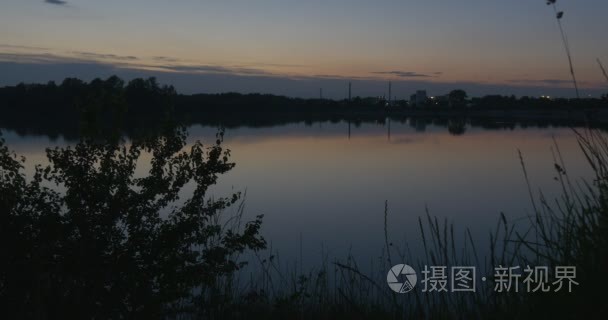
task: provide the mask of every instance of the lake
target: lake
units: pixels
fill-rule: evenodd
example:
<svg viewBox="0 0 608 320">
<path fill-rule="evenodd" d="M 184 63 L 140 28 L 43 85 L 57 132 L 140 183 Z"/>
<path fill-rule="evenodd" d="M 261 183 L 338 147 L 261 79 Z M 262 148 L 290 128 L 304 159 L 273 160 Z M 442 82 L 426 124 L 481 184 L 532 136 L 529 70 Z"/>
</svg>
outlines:
<svg viewBox="0 0 608 320">
<path fill-rule="evenodd" d="M 296 261 L 305 267 L 318 265 L 324 256 L 342 258 L 350 253 L 364 264 L 380 256 L 384 243 L 384 216 L 385 200 L 388 204 L 388 229 L 391 242 L 403 249 L 406 244 L 415 256 L 422 254 L 418 218 L 429 214 L 454 224 L 458 240 L 468 227 L 479 247 L 485 248 L 502 211 L 512 221 L 525 226 L 532 207 L 518 152 L 522 152 L 535 195 L 542 191 L 549 200 L 559 196 L 561 187 L 554 179 L 554 138 L 561 151 L 569 176 L 574 179 L 591 178 L 591 171 L 579 149 L 573 130 L 565 127 L 537 127 L 507 126 L 490 129 L 468 124 L 456 135 L 444 125 L 410 121 L 388 121 L 356 124 L 346 122 L 296 123 L 262 127 L 235 127 L 226 129 L 224 146 L 230 149 L 237 167 L 220 178 L 220 182 L 212 191 L 213 196 L 223 196 L 235 191 L 246 191 L 245 220 L 264 213 L 262 234 L 283 261 Z M 60 138 L 30 135 L 19 135 L 12 131 L 3 130 L 8 147 L 27 158 L 26 169 L 31 174 L 34 163 L 46 163 L 45 148 L 74 143 Z M 217 127 L 194 125 L 189 128 L 189 141 L 214 142 Z M 147 168 L 144 155 L 140 170 Z"/>
</svg>

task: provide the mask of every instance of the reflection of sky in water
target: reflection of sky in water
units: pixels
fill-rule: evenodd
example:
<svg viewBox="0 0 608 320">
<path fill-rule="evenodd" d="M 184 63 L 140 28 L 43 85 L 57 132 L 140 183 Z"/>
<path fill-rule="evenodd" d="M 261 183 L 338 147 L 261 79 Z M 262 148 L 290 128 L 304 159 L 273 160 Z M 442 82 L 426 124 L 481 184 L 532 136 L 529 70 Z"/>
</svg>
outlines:
<svg viewBox="0 0 608 320">
<path fill-rule="evenodd" d="M 571 177 L 589 176 L 589 172 L 571 131 L 564 128 L 497 130 L 470 128 L 461 136 L 451 136 L 445 127 L 427 126 L 423 133 L 406 123 L 390 123 L 390 141 L 387 124 L 370 124 L 352 125 L 349 140 L 347 123 L 326 123 L 309 125 L 295 124 L 276 127 L 227 129 L 225 146 L 232 150 L 232 160 L 237 164 L 234 170 L 220 178 L 220 184 L 211 190 L 215 196 L 227 195 L 231 190 L 247 190 L 246 215 L 250 218 L 258 214 L 264 214 L 263 234 L 281 254 L 283 261 L 299 257 L 301 236 L 305 263 L 313 265 L 320 262 L 322 246 L 332 256 L 344 257 L 351 248 L 353 254 L 364 262 L 380 255 L 383 243 L 384 201 L 389 201 L 389 229 L 393 242 L 402 244 L 405 237 L 413 253 L 420 252 L 420 234 L 418 230 L 418 216 L 424 216 L 427 206 L 430 214 L 455 223 L 457 236 L 469 227 L 480 248 L 487 247 L 488 235 L 495 225 L 501 211 L 514 220 L 532 212 L 517 150 L 524 155 L 530 179 L 535 189 L 541 188 L 549 199 L 559 194 L 559 186 L 553 179 L 552 136 L 556 137 Z M 4 136 L 11 149 L 28 158 L 28 165 L 44 162 L 44 148 L 53 145 L 66 145 L 62 138 L 52 142 L 43 137 L 19 137 L 8 131 Z M 191 128 L 189 140 L 214 141 L 215 128 L 195 126 Z"/>
</svg>

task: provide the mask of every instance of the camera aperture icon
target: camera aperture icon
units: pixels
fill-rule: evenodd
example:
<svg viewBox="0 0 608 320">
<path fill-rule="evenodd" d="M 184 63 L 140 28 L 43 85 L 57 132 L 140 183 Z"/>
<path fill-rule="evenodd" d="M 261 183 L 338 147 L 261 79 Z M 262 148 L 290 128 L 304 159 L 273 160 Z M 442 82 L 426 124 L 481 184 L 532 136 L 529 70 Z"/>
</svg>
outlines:
<svg viewBox="0 0 608 320">
<path fill-rule="evenodd" d="M 392 267 L 389 271 L 387 275 L 387 282 L 389 287 L 394 291 L 398 293 L 405 293 L 411 291 L 415 286 L 417 282 L 417 275 L 414 269 L 408 265 L 403 264 L 399 264 Z"/>
</svg>

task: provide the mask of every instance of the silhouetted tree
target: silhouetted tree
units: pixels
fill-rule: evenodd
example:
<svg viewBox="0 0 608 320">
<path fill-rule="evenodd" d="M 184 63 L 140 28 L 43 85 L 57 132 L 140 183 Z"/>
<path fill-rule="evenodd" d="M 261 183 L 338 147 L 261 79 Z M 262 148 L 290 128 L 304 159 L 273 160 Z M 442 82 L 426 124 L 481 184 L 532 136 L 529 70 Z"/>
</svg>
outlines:
<svg viewBox="0 0 608 320">
<path fill-rule="evenodd" d="M 465 100 L 466 102 L 467 95 L 465 91 L 460 89 L 456 89 L 451 91 L 448 96 L 450 101 L 450 104 L 454 107 L 459 107 L 464 106 Z"/>
<path fill-rule="evenodd" d="M 240 193 L 214 199 L 207 197 L 207 189 L 217 182 L 219 176 L 233 168 L 228 159 L 230 152 L 221 147 L 222 133 L 218 134 L 216 143 L 206 147 L 199 142 L 187 147 L 185 129 L 167 126 L 157 136 L 133 140 L 128 143 L 119 138 L 102 141 L 85 138 L 73 146 L 47 150 L 49 165 L 36 167 L 31 181 L 25 176 L 22 159 L 11 153 L 0 136 L 0 288 L 0 311 L 7 318 L 49 318 L 157 318 L 188 312 L 193 314 L 210 312 L 216 306 L 210 298 L 219 296 L 220 280 L 243 266 L 235 255 L 246 250 L 258 250 L 265 247 L 265 241 L 258 235 L 262 216 L 240 229 L 225 229 L 217 219 L 221 212 L 237 203 Z M 150 167 L 146 175 L 135 174 L 143 154 L 150 154 Z M 184 199 L 183 190 L 187 183 L 193 185 L 192 195 Z M 98 84 L 120 87 L 120 82 Z"/>
</svg>

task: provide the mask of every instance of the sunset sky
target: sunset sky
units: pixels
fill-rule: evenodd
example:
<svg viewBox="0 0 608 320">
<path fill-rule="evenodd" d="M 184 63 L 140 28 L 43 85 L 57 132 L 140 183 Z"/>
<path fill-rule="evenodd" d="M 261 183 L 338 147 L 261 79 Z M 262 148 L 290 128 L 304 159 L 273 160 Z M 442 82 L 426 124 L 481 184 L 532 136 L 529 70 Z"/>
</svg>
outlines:
<svg viewBox="0 0 608 320">
<path fill-rule="evenodd" d="M 456 87 L 469 91 L 471 95 L 500 94 L 573 96 L 568 66 L 553 10 L 542 0 L 473 0 L 451 1 L 427 0 L 298 0 L 227 0 L 221 1 L 187 0 L 174 1 L 164 0 L 3 0 L 0 4 L 0 85 L 13 85 L 19 82 L 59 81 L 68 75 L 88 79 L 116 74 L 128 79 L 137 76 L 157 76 L 161 82 L 175 85 L 180 92 L 262 92 L 307 97 L 318 95 L 318 88 L 323 87 L 326 97 L 343 98 L 346 93 L 346 82 L 353 81 L 355 95 L 384 95 L 387 81 L 392 80 L 395 94 L 405 99 L 414 89 L 427 89 L 432 94 L 439 94 Z M 563 23 L 572 49 L 575 67 L 583 94 L 596 96 L 608 91 L 608 83 L 603 78 L 596 57 L 608 64 L 607 20 L 608 2 L 604 0 L 558 0 L 558 7 L 565 12 Z"/>
</svg>

